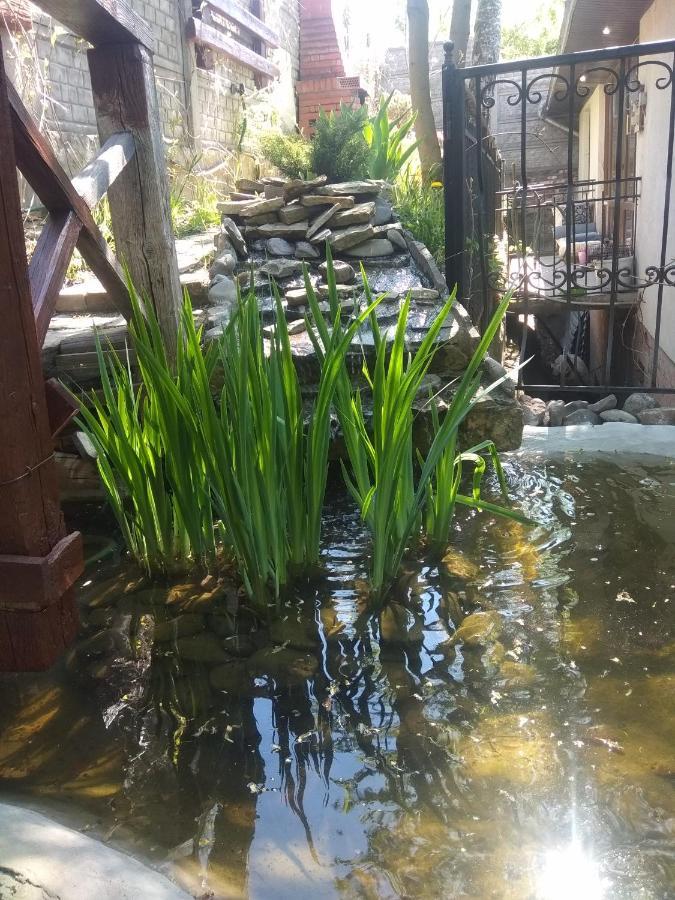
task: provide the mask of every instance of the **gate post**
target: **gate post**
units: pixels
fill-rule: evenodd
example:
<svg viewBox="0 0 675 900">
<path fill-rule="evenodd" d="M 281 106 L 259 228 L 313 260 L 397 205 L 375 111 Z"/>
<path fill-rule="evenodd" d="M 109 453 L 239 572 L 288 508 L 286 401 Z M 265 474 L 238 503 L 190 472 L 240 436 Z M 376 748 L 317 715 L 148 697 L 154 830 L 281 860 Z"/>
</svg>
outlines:
<svg viewBox="0 0 675 900">
<path fill-rule="evenodd" d="M 466 300 L 465 247 L 465 142 L 464 135 L 465 101 L 464 80 L 454 61 L 454 44 L 448 41 L 444 45 L 445 57 L 442 71 L 443 119 L 443 148 L 445 247 L 445 271 L 446 281 L 450 290 L 457 284 L 457 299 Z"/>
<path fill-rule="evenodd" d="M 60 510 L 52 434 L 30 288 L 20 204 L 13 135 L 4 62 L 0 52 L 0 316 L 2 320 L 0 338 L 0 671 L 31 671 L 48 669 L 71 643 L 77 631 L 78 619 L 72 586 L 83 570 L 82 545 L 79 533 L 67 535 Z"/>
</svg>

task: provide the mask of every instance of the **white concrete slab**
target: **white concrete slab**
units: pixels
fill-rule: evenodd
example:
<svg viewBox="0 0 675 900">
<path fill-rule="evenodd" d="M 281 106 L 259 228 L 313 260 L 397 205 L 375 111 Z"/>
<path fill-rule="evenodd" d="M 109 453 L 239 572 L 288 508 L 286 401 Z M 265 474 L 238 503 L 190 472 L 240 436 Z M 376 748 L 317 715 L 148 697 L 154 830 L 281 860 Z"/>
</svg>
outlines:
<svg viewBox="0 0 675 900">
<path fill-rule="evenodd" d="M 20 900 L 139 900 L 189 900 L 190 896 L 161 875 L 140 862 L 97 841 L 56 823 L 37 813 L 7 804 L 0 804 L 0 896 Z"/>
<path fill-rule="evenodd" d="M 521 448 L 515 452 L 519 455 L 535 455 L 548 457 L 585 456 L 592 454 L 607 457 L 619 455 L 626 457 L 647 456 L 675 459 L 675 426 L 651 426 L 621 423 L 606 423 L 598 426 L 586 425 L 551 427 L 525 426 Z"/>
</svg>

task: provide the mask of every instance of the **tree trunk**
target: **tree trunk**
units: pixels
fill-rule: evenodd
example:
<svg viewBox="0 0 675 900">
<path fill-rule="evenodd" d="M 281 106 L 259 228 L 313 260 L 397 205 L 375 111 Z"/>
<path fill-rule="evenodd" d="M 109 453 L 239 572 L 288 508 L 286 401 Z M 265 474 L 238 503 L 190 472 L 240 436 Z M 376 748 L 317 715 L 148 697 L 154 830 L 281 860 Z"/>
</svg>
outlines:
<svg viewBox="0 0 675 900">
<path fill-rule="evenodd" d="M 501 46 L 501 30 L 502 0 L 478 0 L 476 16 L 474 27 L 474 40 L 472 58 L 472 65 L 479 65 L 496 63 L 499 59 Z"/>
<path fill-rule="evenodd" d="M 412 108 L 417 111 L 415 126 L 416 137 L 419 143 L 418 149 L 423 177 L 427 178 L 441 172 L 441 152 L 431 103 L 429 65 L 429 10 L 427 0 L 407 0 L 407 8 L 409 29 L 409 71 Z"/>
<path fill-rule="evenodd" d="M 450 33 L 450 39 L 454 45 L 454 58 L 458 67 L 462 67 L 466 65 L 471 22 L 471 12 L 472 0 L 454 0 L 452 14 Z"/>
</svg>

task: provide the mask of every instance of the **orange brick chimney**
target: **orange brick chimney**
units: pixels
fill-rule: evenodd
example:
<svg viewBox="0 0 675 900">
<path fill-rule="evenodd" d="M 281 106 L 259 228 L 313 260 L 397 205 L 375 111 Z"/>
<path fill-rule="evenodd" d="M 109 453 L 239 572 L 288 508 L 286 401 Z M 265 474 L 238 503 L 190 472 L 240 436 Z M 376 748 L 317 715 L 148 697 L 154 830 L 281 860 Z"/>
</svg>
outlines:
<svg viewBox="0 0 675 900">
<path fill-rule="evenodd" d="M 361 102 L 360 81 L 358 77 L 346 77 L 332 14 L 331 0 L 301 0 L 300 21 L 300 76 L 297 86 L 299 113 L 299 124 L 306 136 L 311 136 L 320 109 L 327 111 L 339 109 L 341 103 Z"/>
</svg>

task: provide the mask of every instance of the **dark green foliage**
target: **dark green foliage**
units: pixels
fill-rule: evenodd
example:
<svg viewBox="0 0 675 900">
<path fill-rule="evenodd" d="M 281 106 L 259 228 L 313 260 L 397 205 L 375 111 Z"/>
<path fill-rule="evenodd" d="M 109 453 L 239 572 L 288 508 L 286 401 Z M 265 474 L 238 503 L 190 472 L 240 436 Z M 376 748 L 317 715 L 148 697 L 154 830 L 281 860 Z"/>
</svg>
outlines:
<svg viewBox="0 0 675 900">
<path fill-rule="evenodd" d="M 367 122 L 367 111 L 362 107 L 354 107 L 342 104 L 339 113 L 331 112 L 327 114 L 322 110 L 317 121 L 311 147 L 311 170 L 318 175 L 326 174 L 329 182 L 338 182 L 364 179 L 369 176 L 370 149 L 363 132 Z"/>
<path fill-rule="evenodd" d="M 272 133 L 262 137 L 260 141 L 261 150 L 265 159 L 287 177 L 292 178 L 304 178 L 310 171 L 312 167 L 311 160 L 311 144 L 302 135 L 295 133 L 290 134 Z"/>
</svg>

